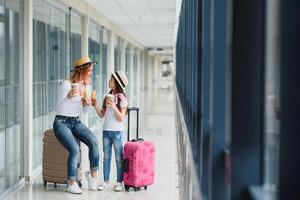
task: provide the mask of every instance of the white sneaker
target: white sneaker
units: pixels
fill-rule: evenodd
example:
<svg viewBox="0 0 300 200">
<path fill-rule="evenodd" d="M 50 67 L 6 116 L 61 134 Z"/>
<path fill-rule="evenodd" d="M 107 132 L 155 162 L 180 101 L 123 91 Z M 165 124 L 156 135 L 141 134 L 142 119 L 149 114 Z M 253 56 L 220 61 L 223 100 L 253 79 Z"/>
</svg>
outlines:
<svg viewBox="0 0 300 200">
<path fill-rule="evenodd" d="M 82 190 L 81 189 L 78 185 L 79 184 L 75 183 L 71 185 L 69 184 L 68 183 L 67 192 L 74 194 L 82 194 Z"/>
<path fill-rule="evenodd" d="M 99 189 L 97 190 L 103 191 L 108 188 L 108 184 L 105 182 L 97 188 Z"/>
<path fill-rule="evenodd" d="M 123 186 L 121 182 L 117 182 L 116 186 L 114 188 L 115 191 L 118 192 L 122 191 L 123 190 Z"/>
<path fill-rule="evenodd" d="M 96 177 L 92 177 L 90 173 L 91 172 L 86 172 L 85 174 L 88 184 L 89 191 L 90 190 L 96 191 L 97 190 L 97 186 Z"/>
</svg>

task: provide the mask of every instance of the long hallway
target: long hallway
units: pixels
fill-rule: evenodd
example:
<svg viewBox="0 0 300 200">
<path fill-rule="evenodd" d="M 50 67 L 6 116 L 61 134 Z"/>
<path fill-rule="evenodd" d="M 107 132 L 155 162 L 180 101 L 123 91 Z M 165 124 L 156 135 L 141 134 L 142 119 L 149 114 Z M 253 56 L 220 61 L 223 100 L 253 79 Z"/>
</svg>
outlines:
<svg viewBox="0 0 300 200">
<path fill-rule="evenodd" d="M 155 183 L 147 188 L 147 192 L 143 189 L 135 193 L 132 189 L 128 192 L 116 192 L 112 189 L 115 183 L 113 180 L 110 184 L 110 188 L 106 191 L 90 191 L 86 189 L 87 185 L 84 176 L 83 185 L 83 195 L 77 195 L 66 193 L 66 185 L 57 185 L 57 188 L 54 188 L 54 184 L 50 183 L 44 189 L 42 178 L 41 176 L 37 177 L 31 185 L 28 183 L 21 189 L 14 192 L 7 200 L 68 200 L 66 199 L 75 200 L 80 199 L 97 200 L 101 199 L 118 200 L 155 200 L 170 199 L 175 200 L 179 199 L 177 152 L 177 146 L 175 128 L 175 103 L 173 85 L 173 81 L 166 81 L 166 80 L 156 84 L 153 88 L 146 90 L 142 92 L 142 103 L 140 131 L 140 135 L 138 135 L 146 140 L 153 141 L 156 147 L 155 168 Z M 98 138 L 101 146 L 100 151 L 100 160 L 103 158 L 101 133 L 98 133 Z M 115 165 L 114 158 L 112 158 L 112 167 L 111 174 L 112 180 L 115 176 Z M 100 179 L 102 179 L 102 162 L 100 162 L 99 180 L 99 184 L 101 183 Z M 135 127 L 131 127 L 133 131 L 135 131 Z M 134 132 L 130 136 L 134 138 Z M 134 114 L 131 118 L 135 118 Z M 88 165 L 88 163 L 84 163 L 84 165 Z M 131 123 L 134 124 L 135 120 Z"/>
</svg>

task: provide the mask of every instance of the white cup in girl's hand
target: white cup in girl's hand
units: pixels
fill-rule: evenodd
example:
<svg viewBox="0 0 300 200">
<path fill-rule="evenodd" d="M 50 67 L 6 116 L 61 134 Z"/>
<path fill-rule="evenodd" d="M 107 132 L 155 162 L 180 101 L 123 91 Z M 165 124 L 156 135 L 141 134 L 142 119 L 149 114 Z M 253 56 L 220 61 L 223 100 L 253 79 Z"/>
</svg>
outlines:
<svg viewBox="0 0 300 200">
<path fill-rule="evenodd" d="M 109 104 L 107 103 L 111 100 L 110 99 L 114 100 L 114 95 L 110 94 L 107 94 L 106 97 L 106 103 L 107 107 Z"/>
</svg>

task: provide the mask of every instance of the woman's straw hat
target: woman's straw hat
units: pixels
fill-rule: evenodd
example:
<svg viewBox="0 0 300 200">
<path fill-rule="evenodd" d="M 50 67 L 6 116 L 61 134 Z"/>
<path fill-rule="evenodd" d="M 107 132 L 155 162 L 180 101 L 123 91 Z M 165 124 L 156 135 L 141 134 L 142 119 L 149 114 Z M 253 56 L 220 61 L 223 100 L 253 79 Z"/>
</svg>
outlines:
<svg viewBox="0 0 300 200">
<path fill-rule="evenodd" d="M 80 69 L 87 67 L 91 66 L 89 65 L 94 65 L 98 63 L 93 61 L 92 61 L 89 56 L 85 56 L 81 58 L 76 60 L 73 62 L 74 66 L 74 68 L 75 70 Z"/>
<path fill-rule="evenodd" d="M 124 91 L 124 88 L 128 85 L 128 81 L 127 77 L 124 72 L 120 71 L 116 71 L 118 72 L 112 73 L 112 75 L 116 80 L 117 82 L 121 87 Z"/>
</svg>

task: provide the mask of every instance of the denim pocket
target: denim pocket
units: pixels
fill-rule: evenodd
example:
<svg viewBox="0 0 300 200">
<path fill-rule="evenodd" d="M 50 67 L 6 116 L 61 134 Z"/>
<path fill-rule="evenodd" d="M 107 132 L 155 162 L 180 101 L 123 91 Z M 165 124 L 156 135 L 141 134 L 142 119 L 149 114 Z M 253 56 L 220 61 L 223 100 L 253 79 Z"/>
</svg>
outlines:
<svg viewBox="0 0 300 200">
<path fill-rule="evenodd" d="M 54 124 L 57 123 L 64 123 L 65 121 L 65 119 L 60 118 L 56 118 L 54 122 Z"/>
<path fill-rule="evenodd" d="M 116 131 L 115 134 L 115 139 L 120 140 L 122 136 L 122 132 L 120 131 Z"/>
</svg>

